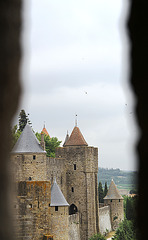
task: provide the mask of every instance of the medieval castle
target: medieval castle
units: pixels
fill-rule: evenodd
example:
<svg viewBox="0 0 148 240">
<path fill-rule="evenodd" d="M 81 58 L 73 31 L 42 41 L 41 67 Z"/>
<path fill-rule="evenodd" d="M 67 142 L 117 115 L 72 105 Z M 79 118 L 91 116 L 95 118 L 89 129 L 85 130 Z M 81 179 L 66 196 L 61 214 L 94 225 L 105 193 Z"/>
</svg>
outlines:
<svg viewBox="0 0 148 240">
<path fill-rule="evenodd" d="M 75 126 L 70 136 L 67 135 L 63 147 L 56 148 L 56 158 L 47 158 L 45 149 L 44 134 L 48 134 L 47 130 L 44 128 L 41 134 L 41 144 L 37 139 L 29 125 L 27 124 L 11 153 L 11 158 L 15 175 L 17 197 L 15 199 L 15 209 L 17 225 L 16 232 L 16 239 L 21 240 L 40 240 L 45 239 L 52 240 L 88 240 L 94 234 L 98 232 L 104 233 L 107 229 L 110 231 L 117 228 L 119 223 L 123 220 L 124 215 L 123 210 L 123 199 L 119 193 L 113 181 L 112 181 L 107 194 L 104 200 L 104 206 L 99 208 L 98 195 L 98 182 L 97 178 L 98 170 L 98 148 L 88 146 L 79 128 Z"/>
</svg>

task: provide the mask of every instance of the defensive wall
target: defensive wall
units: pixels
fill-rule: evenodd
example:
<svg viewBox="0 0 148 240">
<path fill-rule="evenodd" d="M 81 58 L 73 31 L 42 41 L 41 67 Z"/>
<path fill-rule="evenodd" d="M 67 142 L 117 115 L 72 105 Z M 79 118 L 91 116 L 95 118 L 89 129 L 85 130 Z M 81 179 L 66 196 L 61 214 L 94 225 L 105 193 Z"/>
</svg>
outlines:
<svg viewBox="0 0 148 240">
<path fill-rule="evenodd" d="M 107 232 L 108 230 L 109 232 L 112 231 L 111 221 L 110 210 L 110 206 L 102 206 L 104 207 L 100 207 L 99 210 L 99 220 L 100 230 L 101 234 L 103 234 Z"/>
<path fill-rule="evenodd" d="M 75 214 L 69 215 L 69 240 L 80 240 L 80 230 L 79 217 L 79 213 L 77 213 Z"/>
</svg>

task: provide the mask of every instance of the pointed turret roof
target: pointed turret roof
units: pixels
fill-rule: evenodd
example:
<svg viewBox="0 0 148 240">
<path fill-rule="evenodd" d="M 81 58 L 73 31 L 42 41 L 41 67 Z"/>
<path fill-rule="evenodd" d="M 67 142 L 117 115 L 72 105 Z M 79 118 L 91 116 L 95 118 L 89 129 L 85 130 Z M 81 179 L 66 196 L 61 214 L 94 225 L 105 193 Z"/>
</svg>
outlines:
<svg viewBox="0 0 148 240">
<path fill-rule="evenodd" d="M 47 151 L 43 151 L 42 147 L 41 147 L 39 142 L 32 130 L 30 126 L 31 125 L 26 124 L 26 125 L 17 142 L 12 150 L 12 153 L 21 153 L 19 154 L 24 153 L 44 153 Z"/>
<path fill-rule="evenodd" d="M 104 199 L 122 199 L 124 198 L 120 195 L 119 191 L 116 186 L 112 178 L 111 185 L 110 183 L 109 189 L 106 196 L 105 195 Z"/>
<path fill-rule="evenodd" d="M 65 144 L 64 146 L 88 146 L 88 145 L 83 136 L 80 130 L 77 126 L 75 126 L 68 140 Z"/>
<path fill-rule="evenodd" d="M 56 179 L 55 179 L 51 189 L 51 202 L 50 206 L 69 206 L 69 205 L 66 200 L 56 181 Z"/>
<path fill-rule="evenodd" d="M 68 130 L 66 136 L 63 146 L 64 147 L 66 143 L 69 139 L 69 137 Z"/>
<path fill-rule="evenodd" d="M 45 127 L 45 123 L 41 133 L 43 133 L 48 136 L 50 137 L 50 136 L 46 128 Z"/>
</svg>

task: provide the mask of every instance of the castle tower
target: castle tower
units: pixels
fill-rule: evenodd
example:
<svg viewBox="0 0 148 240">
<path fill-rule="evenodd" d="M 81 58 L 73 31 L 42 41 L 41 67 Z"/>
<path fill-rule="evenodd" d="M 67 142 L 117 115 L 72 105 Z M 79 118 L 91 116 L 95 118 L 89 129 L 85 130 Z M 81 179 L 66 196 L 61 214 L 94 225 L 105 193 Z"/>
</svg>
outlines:
<svg viewBox="0 0 148 240">
<path fill-rule="evenodd" d="M 45 126 L 45 123 L 41 133 L 45 134 L 45 135 L 49 136 L 50 139 L 50 136 Z"/>
<path fill-rule="evenodd" d="M 88 240 L 91 236 L 99 231 L 98 214 L 98 184 L 97 180 L 98 166 L 98 149 L 93 147 L 89 147 L 82 134 L 77 126 L 75 126 L 69 138 L 65 143 L 63 148 L 57 148 L 56 157 L 60 156 L 65 159 L 66 165 L 65 163 L 66 169 L 66 189 L 67 195 L 66 199 L 70 205 L 69 210 L 69 215 L 75 214 L 79 214 L 80 234 L 80 238 L 84 240 Z"/>
<path fill-rule="evenodd" d="M 112 178 L 111 185 L 110 183 L 109 189 L 106 196 L 104 198 L 104 202 L 105 204 L 110 206 L 111 221 L 112 229 L 115 230 L 118 228 L 119 224 L 124 218 L 124 213 L 123 202 L 123 198 L 120 194 Z"/>
<path fill-rule="evenodd" d="M 50 181 L 47 181 L 46 176 L 46 151 L 43 150 L 40 144 L 29 125 L 26 125 L 21 135 L 13 149 L 11 155 L 12 164 L 14 168 L 16 184 L 17 197 L 15 198 L 16 218 L 17 224 L 16 235 L 15 239 L 22 240 L 27 240 L 31 239 L 35 240 L 42 239 L 43 235 L 49 235 L 50 210 L 51 190 L 51 186 Z"/>
<path fill-rule="evenodd" d="M 68 230 L 68 219 L 69 213 L 68 208 L 69 210 L 69 205 L 66 200 L 57 183 L 56 180 L 55 180 L 52 186 L 51 191 L 51 199 L 50 208 L 51 206 L 50 212 L 51 216 L 50 221 L 50 233 L 54 236 L 54 240 L 69 240 Z"/>
<path fill-rule="evenodd" d="M 15 172 L 16 180 L 19 181 L 25 181 L 29 180 L 38 181 L 45 181 L 46 179 L 46 151 L 42 149 L 42 148 L 38 140 L 32 130 L 30 126 L 27 124 L 24 129 L 19 138 L 17 142 L 12 150 L 11 155 L 12 160 L 15 167 Z"/>
</svg>

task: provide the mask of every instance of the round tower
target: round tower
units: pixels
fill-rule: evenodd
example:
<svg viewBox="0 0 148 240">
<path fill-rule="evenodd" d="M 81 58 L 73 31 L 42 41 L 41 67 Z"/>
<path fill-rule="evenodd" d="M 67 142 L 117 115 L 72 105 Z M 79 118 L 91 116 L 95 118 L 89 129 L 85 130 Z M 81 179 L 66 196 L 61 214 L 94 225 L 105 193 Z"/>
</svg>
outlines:
<svg viewBox="0 0 148 240">
<path fill-rule="evenodd" d="M 106 196 L 105 195 L 104 201 L 105 205 L 109 205 L 110 206 L 110 210 L 111 220 L 112 230 L 116 230 L 118 228 L 119 224 L 124 218 L 124 211 L 123 202 L 123 198 L 120 194 L 113 180 L 113 178 L 109 187 L 109 189 Z"/>
<path fill-rule="evenodd" d="M 42 147 L 32 130 L 30 126 L 30 125 L 27 124 L 24 129 L 19 138 L 13 149 L 12 148 L 11 156 L 14 168 L 15 176 L 17 181 L 26 181 L 30 180 L 35 181 L 45 181 L 46 179 L 46 152 Z"/>
<path fill-rule="evenodd" d="M 69 212 L 69 204 L 68 204 L 55 179 L 51 189 L 51 194 L 50 213 L 50 232 L 53 236 L 55 240 L 69 240 L 69 230 L 68 226 L 69 220 L 68 222 Z"/>
</svg>

